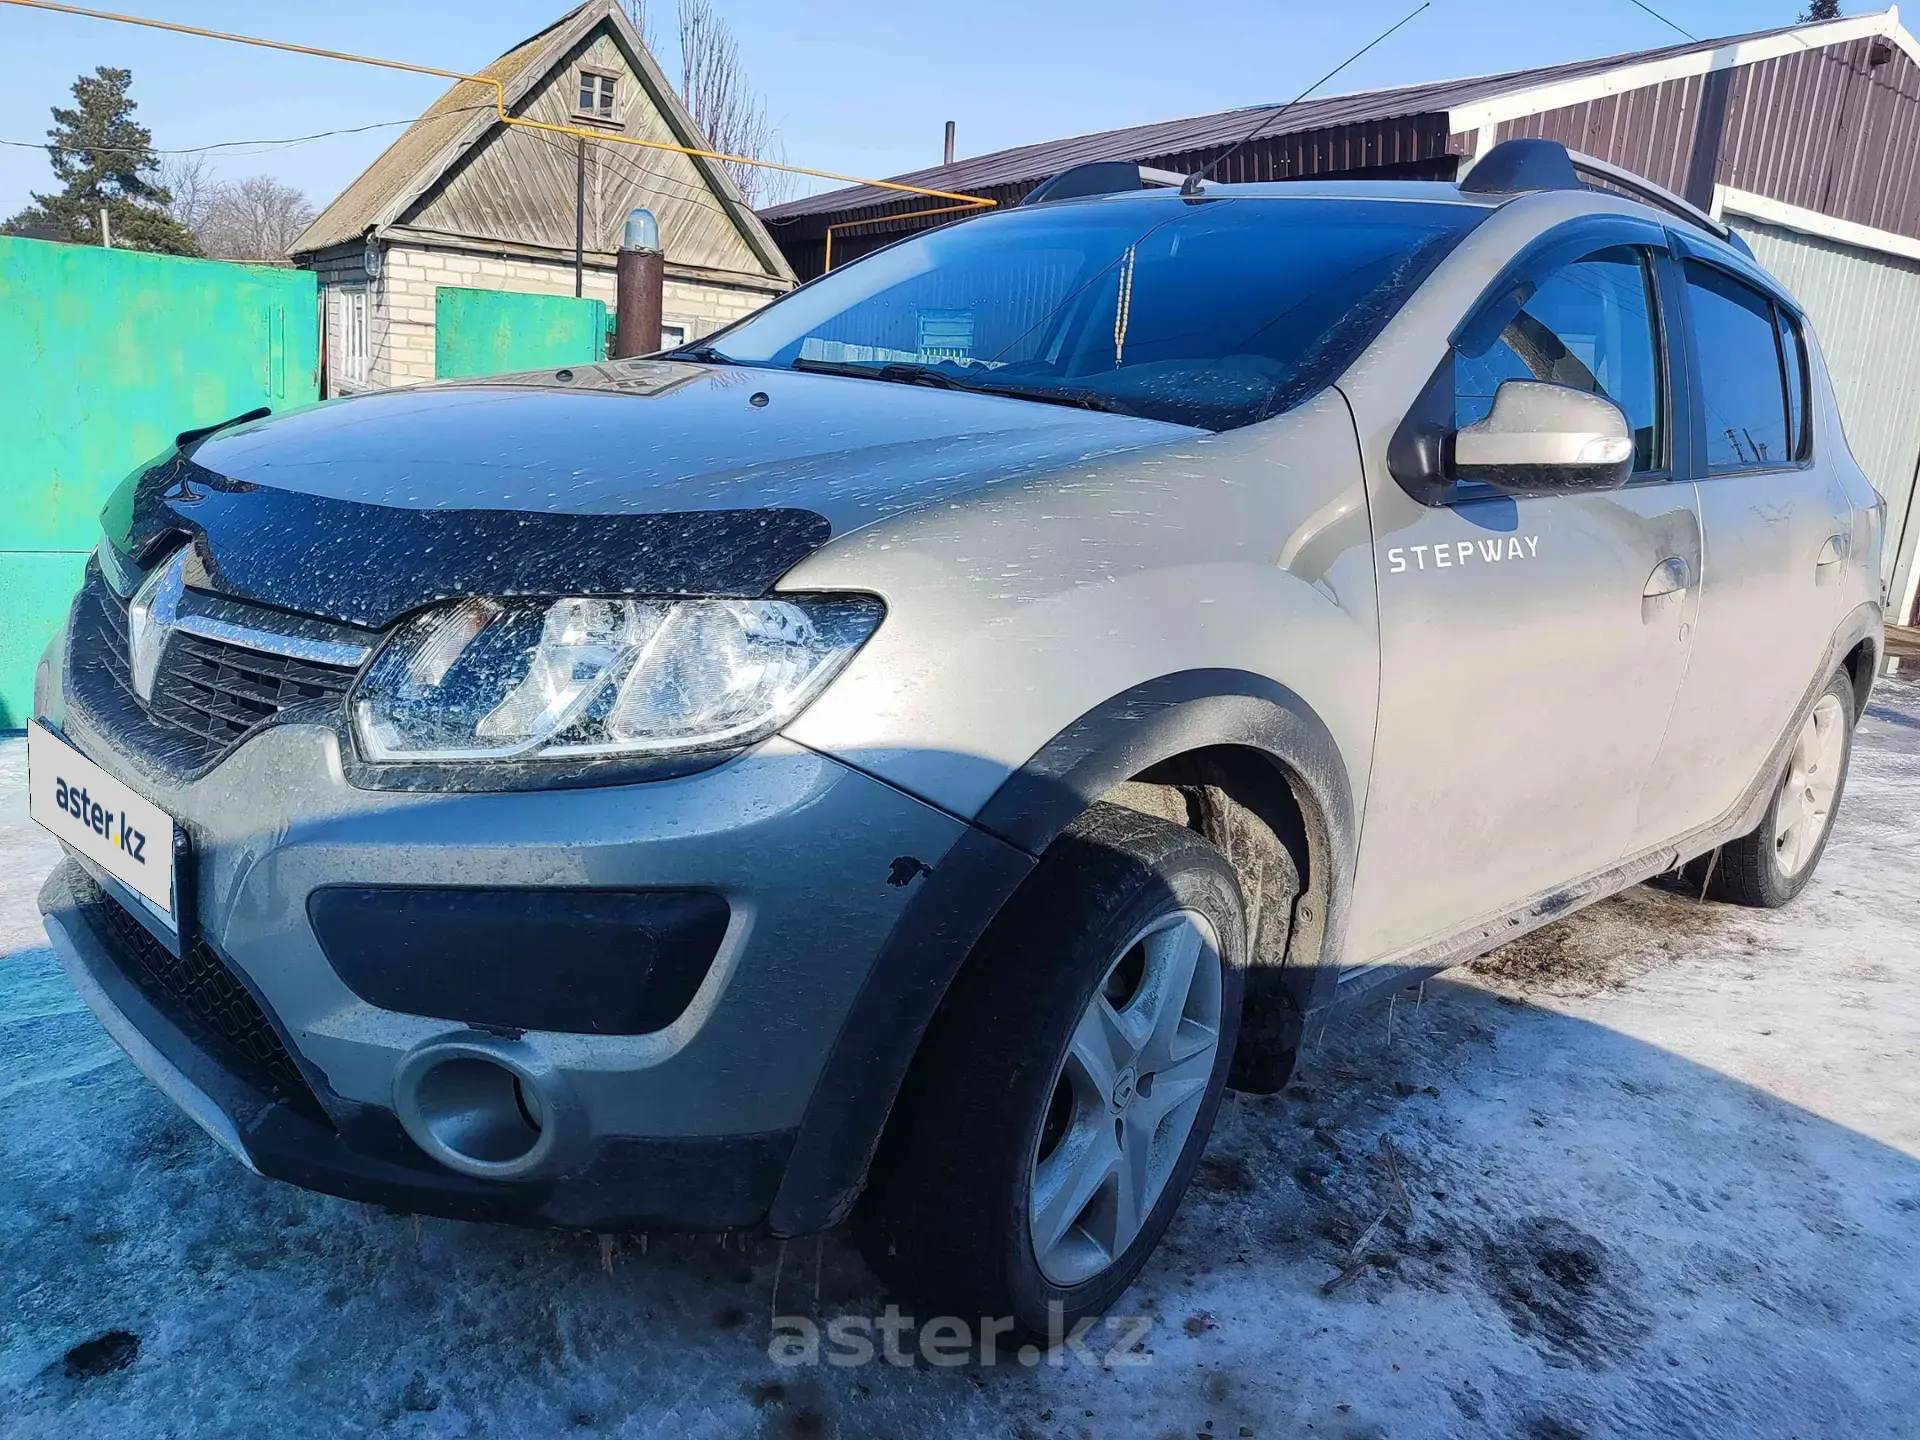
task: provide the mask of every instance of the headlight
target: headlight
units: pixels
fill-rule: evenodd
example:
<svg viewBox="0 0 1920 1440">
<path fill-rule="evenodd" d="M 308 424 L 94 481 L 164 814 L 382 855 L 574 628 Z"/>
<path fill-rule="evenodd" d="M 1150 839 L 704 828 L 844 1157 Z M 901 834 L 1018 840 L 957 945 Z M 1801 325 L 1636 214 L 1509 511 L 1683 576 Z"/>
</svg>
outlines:
<svg viewBox="0 0 1920 1440">
<path fill-rule="evenodd" d="M 536 601 L 467 599 L 408 619 L 385 644 L 356 687 L 352 704 L 354 729 L 363 755 L 374 761 L 572 760 L 681 753 L 743 746 L 770 734 L 798 714 L 871 635 L 885 612 L 879 601 L 862 595 L 743 600 L 566 599 Z"/>
</svg>

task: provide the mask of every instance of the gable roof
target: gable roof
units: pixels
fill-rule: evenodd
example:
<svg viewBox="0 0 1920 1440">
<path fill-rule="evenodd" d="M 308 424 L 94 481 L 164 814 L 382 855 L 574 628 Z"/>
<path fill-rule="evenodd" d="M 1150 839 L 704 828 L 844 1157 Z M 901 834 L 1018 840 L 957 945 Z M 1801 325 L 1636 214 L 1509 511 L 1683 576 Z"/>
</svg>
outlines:
<svg viewBox="0 0 1920 1440">
<path fill-rule="evenodd" d="M 398 225 L 482 143 L 509 129 L 497 118 L 493 86 L 474 80 L 456 82 L 314 219 L 289 250 L 296 257 L 359 240 L 365 233 Z M 587 0 L 477 73 L 501 83 L 508 112 L 517 115 L 553 81 L 565 58 L 603 26 L 617 45 L 676 144 L 705 149 L 708 143 L 617 0 Z M 792 279 L 790 267 L 719 161 L 686 156 L 757 259 L 770 276 Z"/>
<path fill-rule="evenodd" d="M 1307 100 L 1294 104 L 1264 138 L 1416 116 L 1445 116 L 1452 131 L 1477 129 L 1490 119 L 1529 113 L 1567 102 L 1554 93 L 1598 85 L 1608 92 L 1658 82 L 1677 73 L 1698 73 L 1869 34 L 1886 34 L 1907 49 L 1913 38 L 1899 28 L 1897 9 L 1838 21 L 1786 27 L 1500 74 L 1410 85 Z M 1155 163 L 1233 145 L 1278 107 L 1270 103 L 1016 147 L 889 178 L 928 188 L 969 194 L 1029 185 L 1078 164 L 1110 159 Z M 900 201 L 899 193 L 853 185 L 766 208 L 761 215 L 772 224 L 879 208 Z"/>
</svg>

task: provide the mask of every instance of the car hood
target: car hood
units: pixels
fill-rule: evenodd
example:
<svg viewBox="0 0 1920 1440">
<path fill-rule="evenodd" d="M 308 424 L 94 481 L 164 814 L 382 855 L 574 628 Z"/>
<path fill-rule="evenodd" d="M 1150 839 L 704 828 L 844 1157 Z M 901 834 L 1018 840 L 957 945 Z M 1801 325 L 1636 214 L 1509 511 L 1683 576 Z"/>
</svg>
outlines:
<svg viewBox="0 0 1920 1440">
<path fill-rule="evenodd" d="M 1092 458 L 1205 434 L 1182 426 L 1020 400 L 844 377 L 644 359 L 374 393 L 233 426 L 187 444 L 129 479 L 107 505 L 107 534 L 129 556 L 150 556 L 171 532 L 190 536 L 212 588 L 361 625 L 382 625 L 421 603 L 467 594 L 586 592 L 759 594 L 824 541 L 899 511 Z"/>
</svg>

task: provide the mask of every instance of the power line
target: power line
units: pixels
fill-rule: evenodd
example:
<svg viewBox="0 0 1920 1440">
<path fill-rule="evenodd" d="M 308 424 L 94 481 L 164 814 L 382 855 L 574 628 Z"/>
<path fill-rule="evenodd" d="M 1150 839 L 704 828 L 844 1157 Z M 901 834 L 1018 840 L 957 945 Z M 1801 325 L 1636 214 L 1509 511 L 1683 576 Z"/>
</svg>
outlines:
<svg viewBox="0 0 1920 1440">
<path fill-rule="evenodd" d="M 278 51 L 439 77 L 493 88 L 495 111 L 501 124 L 719 161 L 758 166 L 790 173 L 963 202 L 991 209 L 993 200 L 931 189 L 896 180 L 870 179 L 636 136 L 597 135 L 572 125 L 543 121 L 509 112 L 506 83 L 488 70 L 476 74 L 264 38 L 217 31 L 166 21 L 97 10 L 53 0 L 0 0 L 4 4 L 138 26 Z"/>
<path fill-rule="evenodd" d="M 646 188 L 663 189 L 676 186 L 682 192 L 671 197 L 690 203 L 703 206 L 724 218 L 731 219 L 726 209 L 714 201 L 709 192 L 686 181 L 635 167 L 626 157 L 609 148 L 592 152 L 595 163 L 617 168 L 627 178 Z M 535 132 L 525 132 L 541 143 L 571 158 L 572 152 L 568 147 Z"/>
<path fill-rule="evenodd" d="M 1630 0 L 1635 6 L 1691 41 L 1697 41 L 1699 37 L 1682 27 L 1641 0 Z"/>
<path fill-rule="evenodd" d="M 406 119 L 328 130 L 300 136 L 274 139 L 231 140 L 190 147 L 147 147 L 144 151 L 125 147 L 79 146 L 0 139 L 0 146 L 78 154 L 138 156 L 142 154 L 179 155 L 232 151 L 241 156 L 268 153 L 273 150 L 327 138 L 415 124 L 423 120 L 494 108 L 490 103 L 449 108 Z M 609 147 L 595 150 L 596 162 L 609 164 L 644 187 L 673 192 L 676 199 L 706 207 L 723 218 L 731 219 L 724 207 L 716 203 L 703 188 L 651 169 L 643 169 Z M 567 148 L 539 132 L 525 131 L 531 138 L 560 152 Z"/>
<path fill-rule="evenodd" d="M 1289 101 L 1266 114 L 1241 138 L 1195 174 L 1188 176 L 1181 189 L 1184 194 L 1197 193 L 1200 185 L 1228 158 L 1255 138 L 1287 112 L 1431 6 L 1432 0 L 1424 0 L 1419 6 L 1352 54 Z"/>
<path fill-rule="evenodd" d="M 222 141 L 202 146 L 170 148 L 148 146 L 143 150 L 121 147 L 63 145 L 51 142 L 26 142 L 14 140 L 0 140 L 0 144 L 8 147 L 70 153 L 112 155 L 169 155 L 196 154 L 242 147 L 261 147 L 256 150 L 241 150 L 242 154 L 266 153 L 272 150 L 332 137 L 414 124 L 422 120 L 477 110 L 493 110 L 490 104 L 456 107 L 411 118 L 329 130 L 296 137 Z"/>
<path fill-rule="evenodd" d="M 620 174 L 643 188 L 667 191 L 673 198 L 708 209 L 723 218 L 732 220 L 728 210 L 714 199 L 710 191 L 686 181 L 635 166 L 617 152 L 604 151 L 595 155 L 596 161 L 608 164 Z"/>
</svg>

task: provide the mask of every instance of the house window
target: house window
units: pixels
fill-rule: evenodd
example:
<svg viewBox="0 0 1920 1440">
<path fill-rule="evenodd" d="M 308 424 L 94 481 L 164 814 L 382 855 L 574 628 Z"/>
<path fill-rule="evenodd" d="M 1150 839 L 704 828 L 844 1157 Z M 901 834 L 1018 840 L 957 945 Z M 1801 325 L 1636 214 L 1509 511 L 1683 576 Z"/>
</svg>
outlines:
<svg viewBox="0 0 1920 1440">
<path fill-rule="evenodd" d="M 368 338 L 367 291 L 363 286 L 342 290 L 340 311 L 341 349 L 340 377 L 343 382 L 355 385 L 365 385 L 368 373 Z"/>
<path fill-rule="evenodd" d="M 687 331 L 685 324 L 675 323 L 663 323 L 661 330 L 661 350 L 668 350 L 681 347 L 686 343 Z"/>
<path fill-rule="evenodd" d="M 575 113 L 582 117 L 610 123 L 615 120 L 615 101 L 616 79 L 614 75 L 583 69 L 579 73 L 578 101 Z"/>
</svg>

